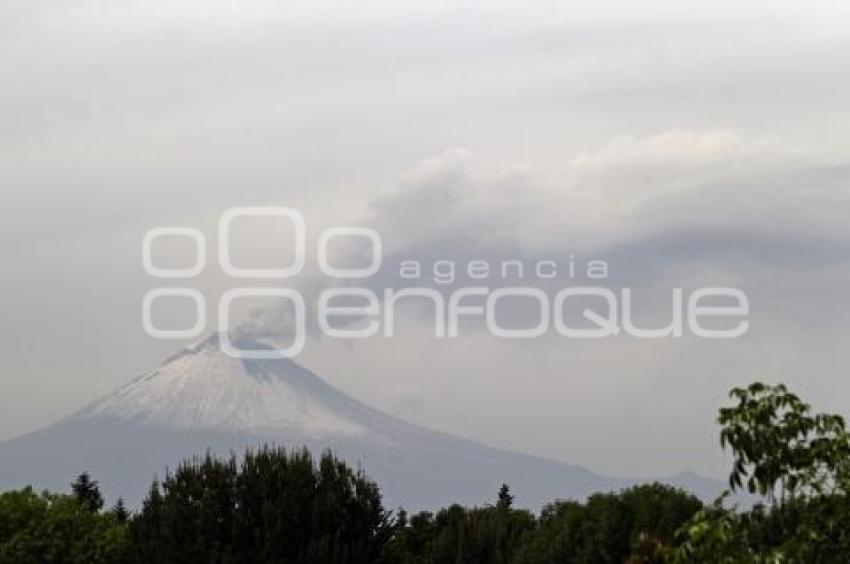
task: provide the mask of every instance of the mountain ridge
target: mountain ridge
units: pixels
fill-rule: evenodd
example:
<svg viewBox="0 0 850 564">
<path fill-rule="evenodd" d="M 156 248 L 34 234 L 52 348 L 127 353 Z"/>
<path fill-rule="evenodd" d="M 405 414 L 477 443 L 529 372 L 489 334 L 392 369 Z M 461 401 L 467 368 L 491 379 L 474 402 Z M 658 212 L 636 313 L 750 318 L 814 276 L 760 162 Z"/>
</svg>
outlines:
<svg viewBox="0 0 850 564">
<path fill-rule="evenodd" d="M 188 457 L 206 452 L 223 455 L 267 444 L 291 448 L 307 447 L 315 454 L 328 449 L 355 466 L 360 466 L 380 485 L 390 507 L 403 506 L 408 510 L 433 509 L 454 502 L 477 506 L 489 502 L 501 483 L 510 483 L 518 505 L 538 510 L 544 503 L 565 498 L 581 499 L 595 492 L 615 490 L 646 480 L 614 478 L 596 474 L 583 467 L 480 444 L 468 439 L 427 429 L 384 413 L 346 395 L 292 360 L 239 360 L 222 353 L 216 334 L 167 358 L 157 369 L 142 375 L 68 417 L 42 429 L 0 443 L 0 488 L 29 485 L 64 490 L 75 475 L 87 470 L 100 481 L 107 496 L 123 496 L 131 506 L 138 506 L 152 480 Z M 688 472 L 662 480 L 691 490 L 705 500 L 721 492 L 723 484 Z"/>
</svg>

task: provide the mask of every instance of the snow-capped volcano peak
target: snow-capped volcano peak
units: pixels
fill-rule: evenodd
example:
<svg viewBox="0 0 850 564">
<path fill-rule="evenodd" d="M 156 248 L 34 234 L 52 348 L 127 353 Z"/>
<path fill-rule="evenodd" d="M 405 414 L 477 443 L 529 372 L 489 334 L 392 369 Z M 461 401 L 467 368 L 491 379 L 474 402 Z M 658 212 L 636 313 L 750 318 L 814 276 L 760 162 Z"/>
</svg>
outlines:
<svg viewBox="0 0 850 564">
<path fill-rule="evenodd" d="M 80 417 L 108 416 L 182 428 L 209 429 L 225 429 L 229 431 L 288 431 L 311 437 L 358 435 L 365 432 L 363 418 L 368 419 L 370 410 L 330 387 L 314 374 L 289 359 L 271 360 L 240 360 L 227 355 L 220 348 L 217 334 L 203 341 L 191 346 L 168 359 L 156 370 L 142 376 L 81 412 Z M 252 349 L 264 346 L 252 343 Z"/>
<path fill-rule="evenodd" d="M 479 504 L 490 498 L 500 484 L 509 483 L 521 496 L 521 505 L 539 508 L 543 502 L 556 498 L 581 498 L 593 492 L 620 489 L 634 481 L 599 476 L 583 468 L 495 448 L 419 427 L 375 410 L 329 386 L 316 375 L 291 360 L 238 360 L 221 351 L 217 334 L 168 358 L 159 368 L 139 378 L 82 411 L 35 432 L 0 443 L 0 488 L 22 487 L 28 484 L 59 490 L 84 469 L 98 477 L 105 491 L 138 506 L 154 478 L 192 456 L 208 452 L 224 456 L 266 444 L 297 448 L 304 446 L 316 454 L 328 448 L 352 465 L 363 466 L 380 485 L 390 507 L 401 505 L 412 510 L 436 508 L 451 503 Z M 724 484 L 687 478 L 664 480 L 692 486 L 712 500 Z M 243 341 L 235 344 L 244 349 L 264 346 Z"/>
</svg>

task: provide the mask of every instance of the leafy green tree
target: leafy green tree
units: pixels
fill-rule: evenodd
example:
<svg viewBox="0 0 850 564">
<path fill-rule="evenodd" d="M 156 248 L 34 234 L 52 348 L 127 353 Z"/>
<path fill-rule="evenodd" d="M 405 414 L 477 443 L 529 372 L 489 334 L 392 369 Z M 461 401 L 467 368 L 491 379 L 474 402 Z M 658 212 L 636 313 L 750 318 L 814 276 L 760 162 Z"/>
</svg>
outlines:
<svg viewBox="0 0 850 564">
<path fill-rule="evenodd" d="M 281 449 L 263 448 L 257 452 L 248 452 L 239 464 L 233 456 L 224 462 L 211 456 L 186 462 L 160 484 L 155 483 L 132 527 L 137 561 L 162 564 L 203 562 L 207 564 L 328 563 L 364 564 L 377 561 L 394 531 L 390 514 L 383 509 L 379 489 L 360 472 L 354 472 L 328 452 L 316 463 L 306 450 L 291 453 Z"/>
<path fill-rule="evenodd" d="M 850 453 L 850 439 L 841 416 L 833 414 L 812 414 L 810 407 L 783 385 L 771 386 L 756 382 L 745 388 L 734 388 L 729 395 L 737 401 L 737 405 L 720 409 L 721 445 L 733 451 L 733 467 L 729 480 L 731 489 L 736 490 L 745 484 L 748 491 L 767 497 L 770 502 L 783 502 L 798 496 L 846 491 Z"/>
<path fill-rule="evenodd" d="M 630 560 L 634 562 L 659 562 L 663 557 L 663 550 L 673 542 L 677 530 L 701 509 L 702 503 L 693 496 L 670 486 L 654 483 L 630 488 L 618 493 L 594 494 L 584 503 L 573 501 L 556 502 L 545 507 L 540 517 L 537 529 L 521 550 L 516 561 L 520 564 L 559 564 L 563 562 L 595 564 L 600 563 L 620 564 Z"/>
<path fill-rule="evenodd" d="M 73 496 L 46 493 L 36 494 L 30 487 L 22 490 L 7 492 L 0 496 L 0 564 L 121 564 L 128 561 L 129 538 L 126 526 L 118 521 L 111 515 L 92 511 L 90 505 Z"/>
<path fill-rule="evenodd" d="M 761 503 L 744 513 L 723 506 L 725 495 L 700 513 L 680 531 L 680 545 L 667 554 L 670 562 L 738 563 L 787 562 L 843 562 L 850 553 L 850 498 L 848 494 L 848 469 L 850 465 L 850 442 L 843 417 L 833 414 L 813 414 L 810 407 L 783 385 L 771 386 L 756 382 L 745 388 L 735 388 L 730 393 L 736 405 L 720 409 L 721 444 L 732 451 L 733 463 L 729 481 L 732 490 L 743 489 L 762 496 L 767 503 Z"/>
<path fill-rule="evenodd" d="M 536 519 L 529 511 L 511 509 L 512 498 L 507 485 L 500 488 L 495 506 L 468 509 L 456 504 L 435 513 L 423 512 L 399 521 L 399 525 L 385 561 L 400 564 L 454 564 L 459 563 L 484 564 L 509 564 L 527 536 L 536 527 Z"/>
</svg>

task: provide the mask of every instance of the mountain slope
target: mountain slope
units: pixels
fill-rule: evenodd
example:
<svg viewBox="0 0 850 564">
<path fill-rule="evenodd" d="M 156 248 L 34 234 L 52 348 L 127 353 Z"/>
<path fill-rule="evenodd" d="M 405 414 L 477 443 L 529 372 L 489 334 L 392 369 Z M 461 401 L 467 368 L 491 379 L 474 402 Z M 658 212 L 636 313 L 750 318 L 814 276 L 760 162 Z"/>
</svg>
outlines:
<svg viewBox="0 0 850 564">
<path fill-rule="evenodd" d="M 345 395 L 291 360 L 237 360 L 222 353 L 216 335 L 168 359 L 160 368 L 137 379 L 72 416 L 39 431 L 0 444 L 0 489 L 28 485 L 64 490 L 73 477 L 87 469 L 112 499 L 121 494 L 131 505 L 138 505 L 153 478 L 192 454 L 240 452 L 266 442 L 289 447 L 306 446 L 316 453 L 329 448 L 352 464 L 361 466 L 380 484 L 388 507 L 402 506 L 411 510 L 435 508 L 449 503 L 482 504 L 490 500 L 502 482 L 510 483 L 519 505 L 535 508 L 556 498 L 581 498 L 593 492 L 620 488 L 634 481 L 603 477 L 580 467 L 499 449 L 418 427 L 377 411 Z M 687 487 L 704 498 L 717 494 L 723 485 L 684 474 L 665 481 Z"/>
</svg>

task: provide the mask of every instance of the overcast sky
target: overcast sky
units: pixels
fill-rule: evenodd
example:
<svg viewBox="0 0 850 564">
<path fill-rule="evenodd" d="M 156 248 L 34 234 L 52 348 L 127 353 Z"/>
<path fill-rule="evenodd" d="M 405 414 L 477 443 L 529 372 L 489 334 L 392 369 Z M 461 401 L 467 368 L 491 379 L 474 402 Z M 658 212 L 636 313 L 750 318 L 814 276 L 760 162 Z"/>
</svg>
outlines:
<svg viewBox="0 0 850 564">
<path fill-rule="evenodd" d="M 718 447 L 714 416 L 729 387 L 759 378 L 786 381 L 819 407 L 850 415 L 850 370 L 845 355 L 850 319 L 850 110 L 850 7 L 844 2 L 584 2 L 276 2 L 268 1 L 114 2 L 5 0 L 0 6 L 0 334 L 0 439 L 52 422 L 154 366 L 184 343 L 152 339 L 142 329 L 141 304 L 145 292 L 158 284 L 141 267 L 141 238 L 157 226 L 195 226 L 214 243 L 218 216 L 231 206 L 266 205 L 298 207 L 307 219 L 309 245 L 329 225 L 366 225 L 379 231 L 385 244 L 385 269 L 371 283 L 375 288 L 398 283 L 393 268 L 403 258 L 469 260 L 603 259 L 609 264 L 611 287 L 630 286 L 646 300 L 646 320 L 664 319 L 665 298 L 674 287 L 731 285 L 746 290 L 752 309 L 749 334 L 735 341 L 614 339 L 578 342 L 551 335 L 531 341 L 505 341 L 472 329 L 457 340 L 432 339 L 424 312 L 409 312 L 401 337 L 344 343 L 313 335 L 299 360 L 337 386 L 369 404 L 430 427 L 619 475 L 652 475 L 688 469 L 723 477 L 727 460 Z M 221 291 L 234 286 L 212 260 L 194 283 L 208 295 L 211 320 Z M 279 253 L 269 230 L 247 233 L 242 250 L 258 262 Z M 309 294 L 323 285 L 307 272 L 299 284 Z M 181 323 L 180 308 L 163 316 L 164 322 Z M 181 261 L 177 246 L 163 260 Z"/>
</svg>

